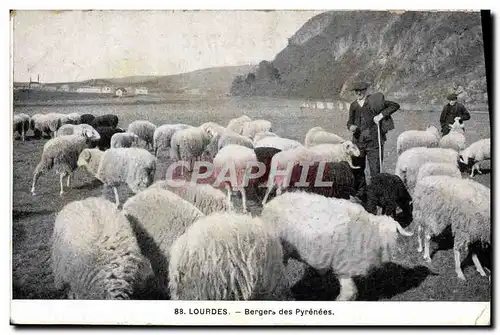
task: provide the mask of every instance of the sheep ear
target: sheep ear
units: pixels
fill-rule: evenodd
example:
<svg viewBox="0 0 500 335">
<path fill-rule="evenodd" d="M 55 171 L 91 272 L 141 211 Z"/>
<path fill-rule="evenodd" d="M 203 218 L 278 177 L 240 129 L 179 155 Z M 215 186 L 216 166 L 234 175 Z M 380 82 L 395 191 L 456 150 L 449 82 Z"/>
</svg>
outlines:
<svg viewBox="0 0 500 335">
<path fill-rule="evenodd" d="M 466 163 L 462 155 L 461 156 L 460 154 L 459 159 L 460 162 L 465 164 Z"/>
</svg>

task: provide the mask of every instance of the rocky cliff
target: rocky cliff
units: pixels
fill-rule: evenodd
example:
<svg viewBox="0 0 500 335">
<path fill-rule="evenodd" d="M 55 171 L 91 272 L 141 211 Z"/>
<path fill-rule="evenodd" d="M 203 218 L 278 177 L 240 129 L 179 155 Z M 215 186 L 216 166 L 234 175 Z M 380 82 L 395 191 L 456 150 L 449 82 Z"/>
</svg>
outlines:
<svg viewBox="0 0 500 335">
<path fill-rule="evenodd" d="M 238 97 L 247 95 L 294 97 L 318 99 L 353 99 L 349 89 L 353 82 L 361 80 L 371 83 L 371 89 L 384 92 L 389 96 L 405 102 L 440 103 L 449 92 L 458 92 L 462 101 L 474 103 L 487 103 L 487 90 L 481 21 L 480 12 L 400 12 L 378 11 L 333 11 L 317 15 L 304 24 L 289 40 L 289 45 L 277 55 L 273 61 L 262 61 L 254 72 L 235 77 L 230 92 Z"/>
</svg>

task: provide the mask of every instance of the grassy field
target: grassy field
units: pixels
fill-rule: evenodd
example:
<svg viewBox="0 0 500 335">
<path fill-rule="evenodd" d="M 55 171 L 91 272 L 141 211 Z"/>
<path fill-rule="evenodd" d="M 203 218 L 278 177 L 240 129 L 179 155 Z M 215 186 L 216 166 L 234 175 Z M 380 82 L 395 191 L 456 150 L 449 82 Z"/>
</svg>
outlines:
<svg viewBox="0 0 500 335">
<path fill-rule="evenodd" d="M 59 178 L 52 172 L 41 176 L 38 184 L 36 197 L 29 194 L 34 169 L 40 158 L 43 145 L 48 139 L 36 139 L 29 137 L 23 144 L 15 135 L 13 142 L 13 192 L 12 235 L 13 299 L 55 299 L 63 297 L 54 288 L 50 265 L 50 238 L 56 213 L 68 202 L 92 196 L 103 196 L 102 185 L 83 170 L 76 170 L 72 186 L 63 197 L 59 196 Z M 393 262 L 375 270 L 366 277 L 355 279 L 359 289 L 359 300 L 443 300 L 466 301 L 489 301 L 491 289 L 489 280 L 480 276 L 476 271 L 469 256 L 463 263 L 466 282 L 459 281 L 454 271 L 452 240 L 448 234 L 431 242 L 432 264 L 426 263 L 416 251 L 416 238 L 399 237 L 398 251 Z M 56 111 L 67 113 L 74 111 L 100 113 L 113 112 L 120 116 L 120 127 L 125 127 L 135 119 L 149 119 L 156 124 L 181 122 L 197 125 L 211 120 L 226 126 L 228 120 L 243 113 L 255 118 L 264 118 L 273 122 L 273 130 L 280 135 L 302 141 L 308 129 L 319 125 L 342 136 L 348 136 L 345 126 L 346 114 L 325 115 L 325 111 L 305 114 L 295 104 L 281 101 L 261 103 L 249 101 L 240 101 L 207 106 L 198 104 L 184 105 L 167 105 L 160 107 L 156 105 L 106 107 L 84 110 L 73 107 L 54 109 L 21 108 L 14 111 L 28 113 Z M 338 282 L 332 274 L 321 277 L 293 260 L 287 268 L 288 276 L 297 300 L 334 300 L 338 292 Z M 394 115 L 396 129 L 388 134 L 385 154 L 384 169 L 393 173 L 396 161 L 395 146 L 397 135 L 405 129 L 420 129 L 429 123 L 436 124 L 440 113 L 402 111 Z M 466 126 L 468 143 L 490 136 L 488 114 L 474 114 Z M 163 177 L 169 162 L 161 160 L 156 173 L 157 180 Z M 491 174 L 474 176 L 474 179 L 490 187 Z M 122 202 L 132 195 L 125 186 L 119 189 Z M 261 208 L 256 201 L 250 200 L 249 204 L 253 214 L 258 214 Z M 491 266 L 488 254 L 481 254 L 480 259 L 485 266 Z M 235 204 L 239 208 L 240 199 L 236 197 Z M 107 198 L 112 199 L 112 194 L 104 193 Z"/>
</svg>

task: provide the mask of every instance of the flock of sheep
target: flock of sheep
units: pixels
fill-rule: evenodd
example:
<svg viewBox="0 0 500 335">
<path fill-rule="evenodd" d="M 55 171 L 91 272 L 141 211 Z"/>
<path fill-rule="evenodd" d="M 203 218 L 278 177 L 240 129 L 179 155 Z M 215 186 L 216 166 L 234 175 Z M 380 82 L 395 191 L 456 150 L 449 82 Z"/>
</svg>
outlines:
<svg viewBox="0 0 500 335">
<path fill-rule="evenodd" d="M 413 222 L 417 232 L 418 249 L 430 263 L 429 240 L 451 226 L 454 238 L 455 269 L 458 277 L 465 280 L 460 264 L 461 255 L 474 242 L 490 243 L 490 189 L 469 178 L 463 178 L 461 172 L 471 170 L 471 178 L 481 161 L 490 159 L 490 139 L 484 139 L 465 147 L 465 135 L 458 121 L 453 124 L 449 134 L 441 138 L 436 127 L 431 126 L 426 130 L 409 130 L 400 134 L 397 141 L 398 157 L 395 174 L 381 173 L 371 178 L 365 199 L 357 200 L 352 156 L 360 156 L 360 151 L 352 142 L 318 127 L 310 129 L 303 143 L 273 134 L 271 121 L 253 120 L 245 115 L 230 121 L 226 127 L 210 122 L 197 126 L 182 124 L 155 125 L 147 120 L 136 120 L 125 129 L 118 128 L 118 116 L 110 114 L 101 116 L 51 113 L 34 115 L 16 114 L 13 126 L 23 141 L 30 128 L 37 137 L 43 133 L 50 134 L 34 172 L 31 193 L 35 195 L 36 182 L 43 173 L 53 169 L 60 175 L 60 194 L 64 195 L 64 176 L 70 188 L 72 173 L 81 166 L 107 187 L 113 187 L 115 204 L 103 198 L 91 197 L 69 203 L 56 215 L 53 234 L 51 257 L 56 289 L 66 290 L 69 299 L 133 299 L 152 286 L 160 290 L 163 298 L 187 300 L 285 300 L 292 299 L 284 268 L 291 257 L 323 273 L 331 270 L 339 277 L 341 290 L 337 300 L 355 300 L 357 289 L 352 279 L 392 259 L 399 234 L 408 237 L 414 235 L 400 225 L 399 209 L 406 224 Z M 156 163 L 162 156 L 183 164 L 188 172 L 194 173 L 199 160 L 214 165 L 209 177 L 217 180 L 229 170 L 234 177 L 223 182 L 227 194 L 208 183 L 183 183 L 175 186 L 169 176 L 155 182 Z M 126 184 L 134 194 L 121 207 L 116 186 Z M 247 209 L 247 194 L 262 204 L 262 213 L 250 215 Z M 236 209 L 231 199 L 234 190 L 241 192 L 242 206 Z M 474 253 L 471 258 L 482 277 L 487 275 Z M 328 186 L 316 184 L 318 174 Z M 248 167 L 266 167 L 259 173 Z M 183 169 L 176 182 L 185 178 Z"/>
</svg>

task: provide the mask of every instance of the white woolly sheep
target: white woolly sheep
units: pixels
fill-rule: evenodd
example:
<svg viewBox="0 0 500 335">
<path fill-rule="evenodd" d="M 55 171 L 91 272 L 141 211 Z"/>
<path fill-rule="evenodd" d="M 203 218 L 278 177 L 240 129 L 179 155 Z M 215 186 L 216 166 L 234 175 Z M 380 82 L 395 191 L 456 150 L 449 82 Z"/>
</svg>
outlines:
<svg viewBox="0 0 500 335">
<path fill-rule="evenodd" d="M 256 180 L 248 178 L 247 177 L 251 170 L 253 174 L 259 165 L 254 150 L 240 145 L 230 144 L 221 149 L 217 154 L 213 160 L 214 176 L 216 179 L 216 183 L 224 182 L 227 192 L 227 198 L 228 208 L 232 210 L 231 194 L 232 190 L 239 190 L 242 196 L 242 209 L 243 213 L 247 213 L 245 186 L 246 187 Z M 229 180 L 228 182 L 226 175 L 229 170 Z"/>
<path fill-rule="evenodd" d="M 275 176 L 274 172 L 278 169 L 281 170 L 286 170 L 292 166 L 293 170 L 287 175 L 291 178 L 287 179 L 289 183 L 299 182 L 302 169 L 293 166 L 308 164 L 313 165 L 321 162 L 325 163 L 329 162 L 334 163 L 343 161 L 347 162 L 352 169 L 360 168 L 352 165 L 352 156 L 360 156 L 359 148 L 350 141 L 345 141 L 340 144 L 321 144 L 311 147 L 305 147 L 301 146 L 296 148 L 283 151 L 275 155 L 271 163 L 271 174 L 270 172 L 271 184 L 268 183 L 268 188 L 263 200 L 263 205 L 267 200 L 275 184 L 278 187 L 277 192 L 278 196 L 289 185 L 284 183 L 284 176 Z M 318 172 L 318 167 L 314 166 L 313 170 Z"/>
<path fill-rule="evenodd" d="M 417 180 L 418 174 L 420 168 L 424 163 L 435 162 L 452 164 L 458 166 L 458 152 L 452 149 L 417 147 L 415 148 L 411 148 L 405 151 L 399 156 L 396 164 L 395 173 L 405 184 L 411 196 Z"/>
<path fill-rule="evenodd" d="M 18 132 L 23 142 L 25 141 L 25 135 L 28 130 L 29 130 L 30 126 L 30 119 L 29 115 L 22 113 L 18 113 L 20 114 L 14 114 L 13 119 L 13 132 Z"/>
<path fill-rule="evenodd" d="M 419 181 L 416 186 L 413 198 L 413 217 L 418 233 L 418 252 L 422 251 L 421 233 L 424 233 L 424 259 L 430 262 L 430 238 L 440 234 L 449 226 L 454 237 L 454 249 L 455 271 L 459 279 L 466 280 L 461 268 L 461 252 L 466 251 L 471 244 L 477 242 L 490 244 L 491 235 L 491 220 L 490 216 L 491 210 L 490 205 L 491 193 L 489 188 L 469 179 L 460 179 L 448 176 L 428 176 Z M 486 275 L 475 253 L 472 253 L 472 259 L 478 272 L 482 277 Z"/>
<path fill-rule="evenodd" d="M 261 147 L 270 147 L 278 149 L 283 151 L 303 146 L 300 142 L 291 139 L 279 137 L 266 137 L 262 139 L 255 143 L 254 147 L 256 148 Z"/>
<path fill-rule="evenodd" d="M 358 147 L 351 141 L 344 141 L 343 143 L 337 144 L 328 144 L 330 143 L 320 144 L 309 147 L 310 150 L 322 156 L 324 161 L 331 162 L 335 162 L 346 161 L 352 169 L 356 169 L 360 167 L 353 166 L 352 157 L 357 157 L 360 155 L 360 151 Z"/>
<path fill-rule="evenodd" d="M 46 133 L 53 137 L 54 137 L 56 132 L 62 125 L 61 116 L 63 114 L 53 113 L 49 113 L 47 114 L 43 114 L 35 115 L 32 123 L 33 127 L 32 128 L 36 135 Z"/>
<path fill-rule="evenodd" d="M 156 129 L 156 125 L 149 121 L 143 120 L 136 120 L 129 124 L 127 131 L 135 134 L 142 140 L 146 142 L 146 147 L 153 149 L 153 144 L 154 134 Z"/>
<path fill-rule="evenodd" d="M 450 126 L 451 128 L 449 133 L 441 138 L 439 142 L 439 147 L 444 148 L 449 148 L 458 151 L 465 149 L 465 144 L 466 142 L 464 129 L 464 125 L 457 120 Z"/>
<path fill-rule="evenodd" d="M 266 131 L 268 132 L 259 132 L 256 134 L 255 135 L 253 139 L 253 143 L 255 144 L 262 139 L 268 137 L 279 137 L 278 135 L 272 132 Z"/>
<path fill-rule="evenodd" d="M 206 215 L 208 215 L 214 212 L 219 212 L 228 211 L 229 209 L 227 202 L 226 195 L 220 190 L 209 184 L 199 184 L 187 181 L 180 185 L 171 184 L 169 180 L 162 180 L 156 182 L 149 187 L 151 188 L 155 187 L 167 190 L 174 193 L 195 206 L 199 209 Z"/>
<path fill-rule="evenodd" d="M 113 148 L 127 148 L 139 146 L 138 145 L 139 136 L 133 133 L 129 132 L 124 132 L 122 133 L 116 133 L 112 135 L 110 143 L 110 147 Z"/>
<path fill-rule="evenodd" d="M 305 137 L 304 145 L 307 147 L 311 147 L 320 144 L 330 143 L 331 144 L 338 144 L 343 142 L 346 140 L 341 137 L 333 133 L 325 131 L 322 127 L 315 127 L 310 129 L 307 133 Z"/>
<path fill-rule="evenodd" d="M 184 233 L 189 226 L 198 219 L 205 215 L 193 205 L 171 192 L 160 188 L 149 188 L 128 199 L 125 203 L 122 210 L 134 229 L 136 237 L 142 252 L 150 261 L 160 289 L 168 296 L 168 265 L 170 249 L 175 240 Z"/>
<path fill-rule="evenodd" d="M 422 164 L 419 170 L 417 177 L 417 183 L 425 177 L 429 176 L 438 175 L 445 175 L 457 178 L 462 178 L 462 174 L 456 164 L 431 162 L 429 163 Z"/>
<path fill-rule="evenodd" d="M 86 149 L 81 152 L 78 159 L 78 166 L 84 166 L 88 172 L 98 179 L 106 186 L 112 187 L 115 195 L 116 207 L 120 204 L 118 192 L 116 186 L 123 184 L 127 184 L 133 193 L 137 193 L 151 185 L 154 181 L 154 177 L 156 170 L 156 158 L 146 150 L 141 148 L 112 148 L 105 151 L 101 151 L 97 149 Z"/>
<path fill-rule="evenodd" d="M 171 144 L 171 139 L 174 133 L 178 130 L 186 129 L 187 128 L 191 128 L 192 126 L 184 124 L 165 124 L 156 128 L 153 138 L 153 146 L 156 157 L 159 157 L 161 153 L 165 153 L 168 156 L 170 152 Z"/>
<path fill-rule="evenodd" d="M 479 168 L 481 161 L 487 160 L 491 160 L 491 142 L 490 137 L 486 139 L 482 139 L 475 142 L 470 145 L 461 152 L 459 156 L 459 164 L 463 165 L 472 169 L 470 175 L 471 179 L 474 175 L 475 170 L 476 171 L 481 174 L 482 173 Z"/>
<path fill-rule="evenodd" d="M 56 216 L 52 238 L 51 257 L 55 286 L 58 290 L 68 289 L 68 296 L 72 299 L 132 299 L 135 294 L 146 286 L 148 280 L 154 276 L 150 262 L 142 255 L 133 231 L 124 215 L 115 209 L 111 202 L 100 198 L 91 197 L 86 199 L 69 203 Z"/>
<path fill-rule="evenodd" d="M 253 149 L 253 142 L 248 138 L 244 136 L 229 130 L 219 134 L 214 135 L 205 149 L 202 156 L 206 159 L 210 161 L 214 159 L 218 152 L 224 147 L 231 144 L 244 146 L 248 148 Z"/>
<path fill-rule="evenodd" d="M 188 163 L 189 167 L 188 170 L 190 173 L 193 169 L 195 161 L 200 160 L 203 153 L 210 140 L 210 135 L 199 127 L 191 127 L 185 129 L 179 130 L 174 133 L 171 139 L 171 143 L 170 158 L 176 161 L 180 160 Z M 184 175 L 184 169 L 182 169 L 181 175 Z"/>
<path fill-rule="evenodd" d="M 80 114 L 76 113 L 70 113 L 66 115 L 66 116 L 69 120 L 70 123 L 76 125 L 81 123 L 81 118 Z"/>
<path fill-rule="evenodd" d="M 171 298 L 177 300 L 281 300 L 280 284 L 284 277 L 283 252 L 279 239 L 273 234 L 267 231 L 265 226 L 261 220 L 245 215 L 230 213 L 217 213 L 210 216 L 201 218 L 192 224 L 174 243 L 170 251 L 169 273 L 170 277 L 169 285 Z"/>
<path fill-rule="evenodd" d="M 85 132 L 86 133 L 88 137 L 89 137 L 96 141 L 100 140 L 100 134 L 91 126 L 87 124 L 80 124 L 76 125 L 70 124 L 65 124 L 58 129 L 55 134 L 55 138 L 56 137 L 71 135 L 78 135 L 83 136 Z"/>
<path fill-rule="evenodd" d="M 304 146 L 300 146 L 295 148 L 278 152 L 272 157 L 267 190 L 263 199 L 262 204 L 265 204 L 271 192 L 276 185 L 277 189 L 277 195 L 280 195 L 284 189 L 288 188 L 293 168 L 296 165 L 313 164 L 317 162 L 321 162 L 323 157 L 321 154 L 315 152 Z"/>
<path fill-rule="evenodd" d="M 408 130 L 403 132 L 398 136 L 397 141 L 397 156 L 401 155 L 405 151 L 414 147 L 427 147 L 431 148 L 438 147 L 440 138 L 439 129 L 432 125 L 427 127 L 426 131 L 418 130 Z"/>
<path fill-rule="evenodd" d="M 251 118 L 245 115 L 240 116 L 240 117 L 230 120 L 226 128 L 228 130 L 233 131 L 239 134 L 242 134 L 243 130 L 243 126 L 246 122 L 250 122 Z"/>
<path fill-rule="evenodd" d="M 269 121 L 265 120 L 255 120 L 244 123 L 242 129 L 242 135 L 253 140 L 256 134 L 260 132 L 266 132 L 271 131 L 272 125 L 273 124 Z"/>
<path fill-rule="evenodd" d="M 220 135 L 226 131 L 226 128 L 214 122 L 207 122 L 200 125 L 201 130 L 202 129 L 213 137 L 219 134 L 221 134 Z"/>
<path fill-rule="evenodd" d="M 224 147 L 231 144 L 240 145 L 252 149 L 254 148 L 253 143 L 249 138 L 230 131 L 227 131 L 221 135 L 219 140 L 218 143 L 218 150 L 220 150 Z"/>
<path fill-rule="evenodd" d="M 67 187 L 70 187 L 72 172 L 78 168 L 78 157 L 81 152 L 92 145 L 92 140 L 85 131 L 84 136 L 74 135 L 63 136 L 51 139 L 45 144 L 40 161 L 36 167 L 34 172 L 31 190 L 32 195 L 36 195 L 35 188 L 37 181 L 42 173 L 55 168 L 56 173 L 60 174 L 60 195 L 64 195 L 63 178 L 67 175 Z"/>
<path fill-rule="evenodd" d="M 344 199 L 328 198 L 320 195 L 301 192 L 288 192 L 272 200 L 264 206 L 261 217 L 270 231 L 274 231 L 281 239 L 284 250 L 284 260 L 286 265 L 290 257 L 307 264 L 321 273 L 331 270 L 340 277 L 340 293 L 336 300 L 352 300 L 356 295 L 356 287 L 351 277 L 366 275 L 371 269 L 391 260 L 397 242 L 398 232 L 406 237 L 413 234 L 407 232 L 394 220 L 387 216 L 376 216 L 365 211 L 362 206 Z"/>
</svg>

